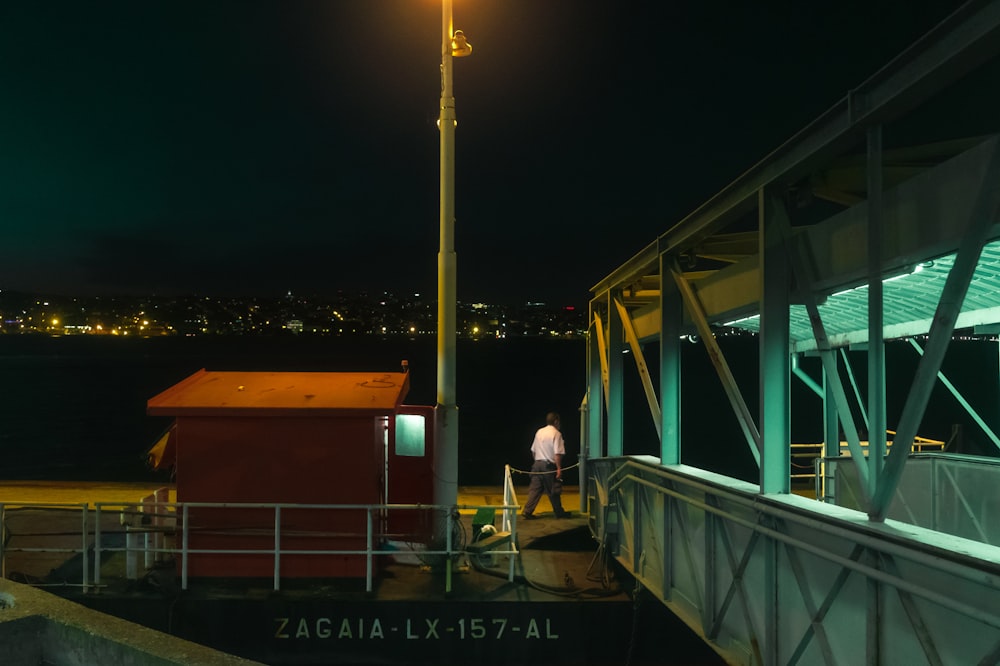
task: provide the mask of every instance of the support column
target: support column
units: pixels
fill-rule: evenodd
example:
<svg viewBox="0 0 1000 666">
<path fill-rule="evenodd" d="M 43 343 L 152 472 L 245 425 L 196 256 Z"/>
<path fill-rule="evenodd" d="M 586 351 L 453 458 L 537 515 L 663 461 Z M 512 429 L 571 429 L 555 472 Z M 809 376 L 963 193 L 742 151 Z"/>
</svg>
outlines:
<svg viewBox="0 0 1000 666">
<path fill-rule="evenodd" d="M 884 310 L 882 272 L 882 136 L 880 124 L 868 129 L 867 167 L 868 200 L 867 204 L 868 222 L 868 357 L 868 439 L 869 497 L 874 495 L 886 452 L 886 412 L 885 353 L 883 335 L 883 314 Z"/>
<path fill-rule="evenodd" d="M 594 320 L 592 313 L 587 344 L 588 371 L 587 430 L 586 440 L 588 447 L 586 458 L 591 459 L 603 456 L 603 418 L 605 405 L 600 353 L 601 346 L 595 337 L 601 334 Z"/>
<path fill-rule="evenodd" d="M 824 445 L 823 455 L 824 460 L 840 456 L 840 417 L 838 412 L 833 380 L 831 380 L 825 367 L 823 367 L 823 411 Z M 827 470 L 827 464 L 826 460 L 820 470 L 824 477 L 822 481 L 822 502 L 835 502 L 836 492 L 836 487 L 828 480 L 833 478 Z M 831 354 L 833 361 L 833 367 L 836 368 L 836 356 Z"/>
<path fill-rule="evenodd" d="M 607 444 L 609 456 L 621 456 L 623 452 L 623 365 L 622 352 L 624 345 L 624 337 L 623 324 L 619 313 L 613 302 L 618 293 L 613 293 L 609 291 L 607 304 L 608 318 L 608 332 L 607 361 L 608 367 Z"/>
<path fill-rule="evenodd" d="M 823 399 L 824 429 L 824 457 L 836 457 L 840 455 L 840 430 L 839 425 L 840 421 L 834 389 L 834 382 L 828 375 L 827 368 L 823 367 L 823 385 L 824 395 Z M 834 354 L 833 367 L 836 368 L 836 358 Z"/>
<path fill-rule="evenodd" d="M 660 455 L 662 464 L 667 465 L 681 464 L 681 346 L 680 339 L 683 314 L 683 301 L 662 254 L 659 258 L 660 266 L 661 321 L 660 326 L 660 384 L 661 438 Z"/>
<path fill-rule="evenodd" d="M 946 279 L 932 322 L 927 342 L 900 417 L 894 446 L 888 456 L 869 515 L 872 520 L 880 521 L 884 520 L 894 496 L 913 441 L 929 400 L 936 376 L 955 328 L 956 322 L 990 230 L 997 216 L 1000 205 L 1000 188 L 996 184 L 1000 178 L 1000 141 L 992 139 L 992 154 L 984 176 L 983 183 L 971 211 L 966 232 L 957 251 L 955 262 Z"/>
<path fill-rule="evenodd" d="M 784 222 L 785 215 L 775 215 L 775 208 L 784 206 L 780 201 L 761 189 L 758 194 L 760 240 L 759 244 L 761 283 L 760 360 L 760 427 L 762 446 L 760 473 L 761 493 L 788 493 L 790 489 L 790 412 L 789 305 L 789 274 L 787 253 L 782 239 L 784 235 L 777 226 Z"/>
</svg>

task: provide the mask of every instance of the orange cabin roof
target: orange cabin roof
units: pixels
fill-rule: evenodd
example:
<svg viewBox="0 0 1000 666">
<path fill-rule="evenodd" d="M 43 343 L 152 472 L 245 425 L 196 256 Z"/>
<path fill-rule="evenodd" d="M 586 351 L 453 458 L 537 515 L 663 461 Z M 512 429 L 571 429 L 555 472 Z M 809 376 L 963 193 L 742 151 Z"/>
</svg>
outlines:
<svg viewBox="0 0 1000 666">
<path fill-rule="evenodd" d="M 405 373 L 320 372 L 245 372 L 207 371 L 203 369 L 150 399 L 147 404 L 147 414 L 157 416 L 229 415 L 260 416 L 322 415 L 339 416 L 366 414 L 390 414 L 398 408 L 409 389 L 409 375 Z"/>
</svg>

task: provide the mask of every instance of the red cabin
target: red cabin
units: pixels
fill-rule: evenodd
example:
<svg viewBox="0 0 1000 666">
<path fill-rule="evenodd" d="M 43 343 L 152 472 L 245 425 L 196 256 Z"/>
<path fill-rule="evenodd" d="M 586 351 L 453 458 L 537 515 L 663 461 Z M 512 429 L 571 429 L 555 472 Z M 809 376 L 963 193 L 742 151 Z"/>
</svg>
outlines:
<svg viewBox="0 0 1000 666">
<path fill-rule="evenodd" d="M 174 467 L 178 503 L 258 503 L 328 505 L 430 504 L 433 500 L 432 448 L 433 408 L 401 405 L 410 385 L 408 373 L 260 372 L 213 372 L 201 370 L 148 401 L 147 414 L 176 418 L 169 437 L 151 455 L 156 469 Z M 267 550 L 274 548 L 275 512 L 272 508 L 224 508 L 188 507 L 188 549 Z M 364 509 L 321 509 L 283 507 L 280 516 L 281 550 L 365 550 L 369 517 Z M 271 577 L 274 572 L 274 558 L 269 554 L 191 554 L 188 561 L 189 577 Z M 362 577 L 367 574 L 364 555 L 332 555 L 281 555 L 281 577 Z M 429 522 L 425 515 L 398 510 L 373 514 L 374 544 L 390 539 L 426 541 L 420 526 Z"/>
</svg>

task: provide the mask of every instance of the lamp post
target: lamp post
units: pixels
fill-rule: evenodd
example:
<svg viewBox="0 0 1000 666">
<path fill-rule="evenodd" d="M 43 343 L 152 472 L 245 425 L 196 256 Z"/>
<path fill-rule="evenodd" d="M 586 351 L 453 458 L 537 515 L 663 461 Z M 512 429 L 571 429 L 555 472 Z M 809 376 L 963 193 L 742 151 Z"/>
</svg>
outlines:
<svg viewBox="0 0 1000 666">
<path fill-rule="evenodd" d="M 452 0 L 442 0 L 442 48 L 440 113 L 438 123 L 440 135 L 440 241 L 438 259 L 438 309 L 436 434 L 434 452 L 435 483 L 434 488 L 435 505 L 457 506 L 458 472 L 458 410 L 456 402 L 456 291 L 457 259 L 454 243 L 454 207 L 455 151 L 454 147 L 456 120 L 452 70 L 453 58 L 468 55 L 472 50 L 462 32 L 453 30 Z"/>
</svg>

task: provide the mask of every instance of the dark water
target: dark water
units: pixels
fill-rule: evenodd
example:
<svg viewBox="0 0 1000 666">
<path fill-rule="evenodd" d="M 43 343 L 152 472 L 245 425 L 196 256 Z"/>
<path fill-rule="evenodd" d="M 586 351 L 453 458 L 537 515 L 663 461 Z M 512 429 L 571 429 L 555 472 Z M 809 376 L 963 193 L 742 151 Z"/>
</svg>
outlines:
<svg viewBox="0 0 1000 666">
<path fill-rule="evenodd" d="M 160 478 L 145 467 L 145 452 L 170 423 L 170 418 L 145 416 L 146 400 L 198 370 L 350 371 L 398 371 L 403 358 L 409 361 L 411 387 L 406 404 L 435 404 L 436 343 L 433 337 L 424 339 L 219 337 L 124 339 L 97 337 L 0 336 L 0 479 L 137 480 Z M 460 341 L 458 349 L 457 385 L 460 414 L 460 482 L 464 484 L 500 484 L 505 464 L 528 469 L 530 439 L 549 409 L 562 412 L 566 437 L 576 452 L 579 440 L 578 410 L 585 386 L 585 342 L 521 339 L 501 341 Z"/>
<path fill-rule="evenodd" d="M 412 377 L 408 404 L 435 403 L 436 344 L 434 339 L 208 337 L 129 339 L 82 337 L 0 336 L 0 479 L 143 480 L 162 478 L 145 468 L 145 452 L 169 424 L 169 419 L 145 416 L 146 400 L 198 370 L 394 371 L 407 359 Z M 467 486 L 500 484 L 505 464 L 527 470 L 531 437 L 549 409 L 561 412 L 570 465 L 575 462 L 580 443 L 579 408 L 586 386 L 586 344 L 581 340 L 516 339 L 500 341 L 459 341 L 457 364 L 457 388 L 460 413 L 459 481 Z M 684 462 L 751 480 L 757 473 L 725 395 L 702 345 L 685 346 L 683 358 L 684 386 L 682 424 Z M 942 368 L 989 424 L 998 423 L 997 343 L 954 342 Z M 989 453 L 992 445 L 947 390 L 937 385 L 919 434 L 947 440 L 954 424 L 962 425 L 966 450 Z M 657 439 L 636 372 L 626 366 L 626 453 L 658 453 Z M 919 357 L 905 342 L 887 345 L 888 410 L 890 429 L 897 422 Z M 757 339 L 722 339 L 724 352 L 751 412 L 757 410 Z M 792 441 L 817 442 L 822 440 L 822 403 L 798 380 L 793 381 Z M 864 353 L 850 355 L 862 394 L 866 393 Z M 804 359 L 803 368 L 819 381 L 818 359 Z M 650 344 L 645 351 L 656 383 L 656 347 Z"/>
</svg>

